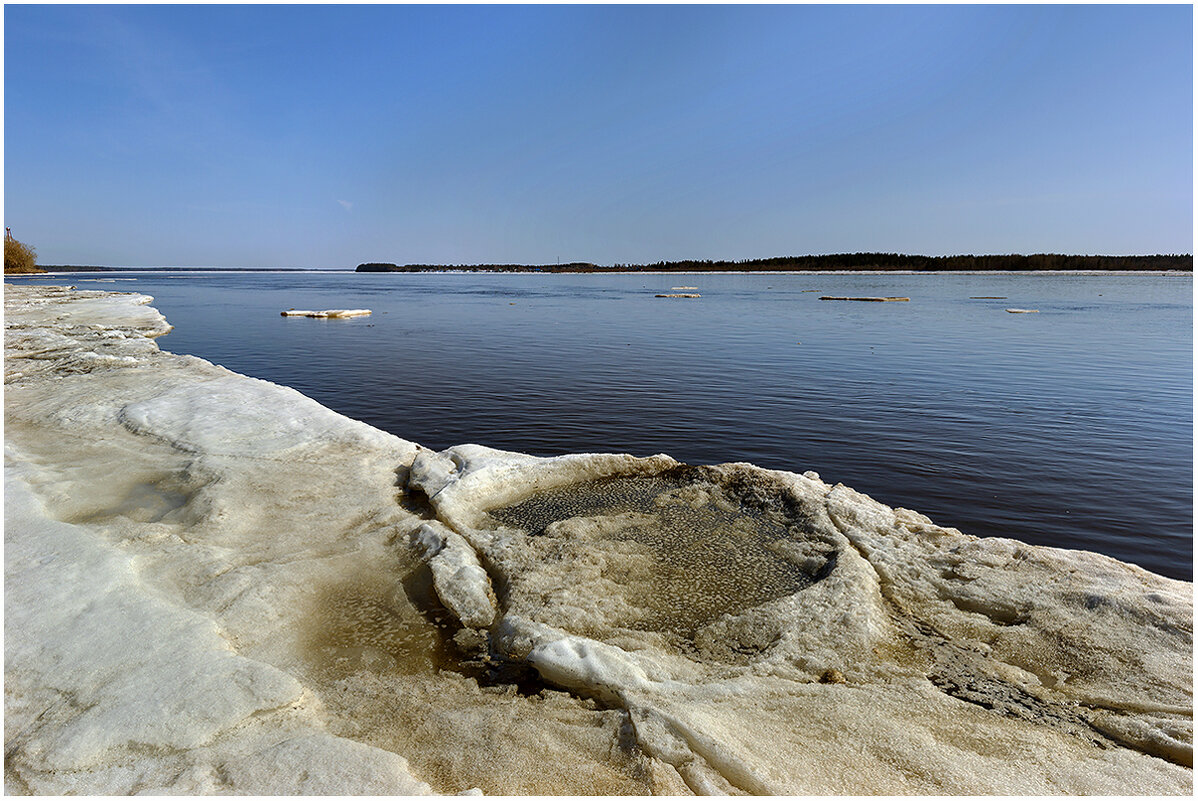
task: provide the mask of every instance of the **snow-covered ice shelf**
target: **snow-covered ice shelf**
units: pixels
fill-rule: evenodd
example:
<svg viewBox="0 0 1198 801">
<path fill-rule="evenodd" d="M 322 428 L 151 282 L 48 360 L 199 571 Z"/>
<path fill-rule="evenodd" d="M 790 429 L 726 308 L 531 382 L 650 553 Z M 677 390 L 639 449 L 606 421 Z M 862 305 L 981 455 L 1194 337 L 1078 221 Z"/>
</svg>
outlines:
<svg viewBox="0 0 1198 801">
<path fill-rule="evenodd" d="M 544 459 L 467 444 L 436 453 L 332 412 L 293 390 L 236 374 L 199 359 L 162 352 L 153 339 L 170 330 L 145 295 L 5 286 L 5 781 L 9 793 L 409 794 L 480 789 L 489 793 L 1183 794 L 1192 791 L 1192 587 L 1097 554 L 975 538 L 819 478 L 736 464 L 691 468 L 665 456 L 582 454 Z"/>
</svg>

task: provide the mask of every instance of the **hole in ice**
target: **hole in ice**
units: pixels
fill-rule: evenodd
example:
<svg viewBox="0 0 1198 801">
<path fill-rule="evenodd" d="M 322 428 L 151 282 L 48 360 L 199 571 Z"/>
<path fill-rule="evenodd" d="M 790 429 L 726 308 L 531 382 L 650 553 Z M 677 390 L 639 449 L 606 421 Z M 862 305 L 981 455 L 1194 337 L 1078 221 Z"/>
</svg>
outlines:
<svg viewBox="0 0 1198 801">
<path fill-rule="evenodd" d="M 692 640 L 699 629 L 727 614 L 734 615 L 803 589 L 824 576 L 836 554 L 835 546 L 813 534 L 798 506 L 781 491 L 750 475 L 720 474 L 701 468 L 685 468 L 653 476 L 608 478 L 543 492 L 512 505 L 489 511 L 495 523 L 525 530 L 541 561 L 527 591 L 515 586 L 508 592 L 526 599 L 539 596 L 566 609 L 587 608 L 589 617 L 574 616 L 584 630 L 574 632 L 594 636 L 597 615 L 605 616 L 600 625 L 661 632 L 672 638 Z"/>
<path fill-rule="evenodd" d="M 401 479 L 397 484 L 402 490 L 399 500 L 400 506 L 407 511 L 426 519 L 436 519 L 436 512 L 426 493 L 419 489 L 406 484 L 406 479 Z"/>
</svg>

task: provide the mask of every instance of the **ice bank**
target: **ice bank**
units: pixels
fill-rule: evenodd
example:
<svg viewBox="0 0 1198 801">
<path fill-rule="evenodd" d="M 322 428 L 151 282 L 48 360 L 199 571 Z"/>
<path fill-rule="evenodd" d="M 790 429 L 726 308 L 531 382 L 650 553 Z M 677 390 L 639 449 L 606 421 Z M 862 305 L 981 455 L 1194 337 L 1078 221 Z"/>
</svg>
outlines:
<svg viewBox="0 0 1198 801">
<path fill-rule="evenodd" d="M 1192 792 L 1192 586 L 1096 554 L 974 538 L 821 479 L 738 464 L 691 468 L 668 458 L 586 454 L 543 459 L 466 444 L 438 454 L 334 413 L 292 390 L 159 350 L 154 339 L 170 329 L 143 295 L 5 286 L 5 781 L 11 793 L 456 793 L 477 788 L 489 793 L 1183 794 Z"/>
</svg>

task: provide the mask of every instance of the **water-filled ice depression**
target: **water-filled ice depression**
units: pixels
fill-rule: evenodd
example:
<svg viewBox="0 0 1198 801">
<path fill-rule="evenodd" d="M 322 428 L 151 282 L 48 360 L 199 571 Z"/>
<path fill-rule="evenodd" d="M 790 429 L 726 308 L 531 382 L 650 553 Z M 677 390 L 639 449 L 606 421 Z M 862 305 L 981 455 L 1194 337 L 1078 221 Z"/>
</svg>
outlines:
<svg viewBox="0 0 1198 801">
<path fill-rule="evenodd" d="M 561 574 L 557 592 L 568 596 L 576 592 L 578 571 L 596 572 L 606 588 L 604 600 L 619 600 L 615 617 L 574 633 L 590 635 L 620 627 L 662 632 L 682 647 L 692 646 L 697 631 L 725 614 L 733 615 L 803 589 L 818 579 L 835 556 L 835 547 L 806 531 L 795 507 L 788 515 L 781 498 L 751 493 L 738 495 L 735 490 L 704 480 L 702 470 L 674 470 L 661 475 L 608 478 L 545 491 L 489 513 L 501 525 L 517 527 L 529 534 L 528 544 L 539 556 L 545 571 L 552 569 Z"/>
</svg>

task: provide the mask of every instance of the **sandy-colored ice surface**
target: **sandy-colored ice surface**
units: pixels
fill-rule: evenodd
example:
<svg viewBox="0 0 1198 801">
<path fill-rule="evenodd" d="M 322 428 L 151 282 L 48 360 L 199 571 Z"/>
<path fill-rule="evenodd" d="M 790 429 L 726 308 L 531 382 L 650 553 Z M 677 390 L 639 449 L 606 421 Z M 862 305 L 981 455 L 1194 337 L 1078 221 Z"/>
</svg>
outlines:
<svg viewBox="0 0 1198 801">
<path fill-rule="evenodd" d="M 1095 554 L 971 537 L 808 474 L 781 473 L 739 464 L 694 469 L 663 457 L 583 454 L 544 459 L 466 444 L 438 454 L 332 412 L 293 390 L 160 350 L 154 339 L 170 329 L 145 296 L 10 285 L 5 287 L 5 786 L 9 793 L 410 794 L 472 790 L 502 794 L 733 793 L 1180 794 L 1192 791 L 1192 586 Z"/>
</svg>

